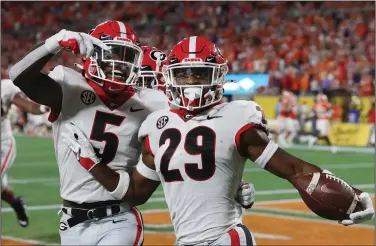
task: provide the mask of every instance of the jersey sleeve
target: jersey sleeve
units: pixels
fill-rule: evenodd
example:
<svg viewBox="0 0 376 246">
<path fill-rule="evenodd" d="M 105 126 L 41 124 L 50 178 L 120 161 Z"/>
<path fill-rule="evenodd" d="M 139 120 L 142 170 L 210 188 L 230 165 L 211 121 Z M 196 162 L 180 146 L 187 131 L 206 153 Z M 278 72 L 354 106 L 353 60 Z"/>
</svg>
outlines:
<svg viewBox="0 0 376 246">
<path fill-rule="evenodd" d="M 48 76 L 57 82 L 62 86 L 63 86 L 64 82 L 64 71 L 63 66 L 59 65 L 60 66 L 57 66 L 52 70 L 48 73 Z"/>
<path fill-rule="evenodd" d="M 267 134 L 269 133 L 268 128 L 267 121 L 265 117 L 264 113 L 261 107 L 256 103 L 252 101 L 241 101 L 238 106 L 238 110 L 243 114 L 242 120 L 235 136 L 235 143 L 239 154 L 241 154 L 240 147 L 240 136 L 247 130 L 253 127 L 255 127 L 263 130 Z"/>
<path fill-rule="evenodd" d="M 141 143 L 142 141 L 145 149 L 152 155 L 154 155 L 151 148 L 150 139 L 150 128 L 151 130 L 150 123 L 150 117 L 147 117 L 140 126 L 138 134 L 138 139 Z"/>
<path fill-rule="evenodd" d="M 63 95 L 62 96 L 64 97 L 64 76 L 64 70 L 63 66 L 59 65 L 60 66 L 57 66 L 52 70 L 48 73 L 48 76 L 54 80 L 61 85 L 62 91 L 63 91 Z M 48 121 L 50 121 L 52 123 L 56 121 L 58 119 L 60 112 L 55 112 L 51 110 L 49 115 L 48 117 Z"/>
</svg>

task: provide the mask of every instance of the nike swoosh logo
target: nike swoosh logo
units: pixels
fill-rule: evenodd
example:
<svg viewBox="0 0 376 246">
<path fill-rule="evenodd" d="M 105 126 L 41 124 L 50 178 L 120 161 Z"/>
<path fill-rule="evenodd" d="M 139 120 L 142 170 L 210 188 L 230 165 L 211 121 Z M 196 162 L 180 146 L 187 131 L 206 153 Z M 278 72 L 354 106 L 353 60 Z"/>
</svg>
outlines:
<svg viewBox="0 0 376 246">
<path fill-rule="evenodd" d="M 141 70 L 143 70 L 149 67 L 150 66 L 145 65 L 147 66 L 141 66 Z"/>
<path fill-rule="evenodd" d="M 216 118 L 221 118 L 224 116 L 209 116 L 208 114 L 207 119 L 208 120 L 210 120 Z"/>
<path fill-rule="evenodd" d="M 113 220 L 111 221 L 115 224 L 121 222 L 128 220 L 126 219 L 122 219 L 120 220 Z"/>
<path fill-rule="evenodd" d="M 133 109 L 131 106 L 130 111 L 131 112 L 135 112 L 144 110 L 144 108 L 137 109 Z"/>
<path fill-rule="evenodd" d="M 112 87 L 109 87 L 109 90 L 112 91 L 119 91 L 121 89 L 115 89 L 117 88 L 113 89 Z"/>
</svg>

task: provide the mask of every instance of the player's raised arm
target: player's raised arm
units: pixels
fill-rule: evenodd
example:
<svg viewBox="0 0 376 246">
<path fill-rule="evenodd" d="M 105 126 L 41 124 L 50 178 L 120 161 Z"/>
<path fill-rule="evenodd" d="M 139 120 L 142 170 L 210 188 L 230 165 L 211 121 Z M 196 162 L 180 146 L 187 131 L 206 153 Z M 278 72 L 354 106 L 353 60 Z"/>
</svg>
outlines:
<svg viewBox="0 0 376 246">
<path fill-rule="evenodd" d="M 64 29 L 52 36 L 43 42 L 35 46 L 17 63 L 11 68 L 9 75 L 14 84 L 18 86 L 29 98 L 38 103 L 49 106 L 54 112 L 60 112 L 62 99 L 62 89 L 59 83 L 58 83 L 50 76 L 41 72 L 41 71 L 51 58 L 59 52 L 63 48 L 71 50 L 75 53 L 86 54 L 87 57 L 91 55 L 94 50 L 93 45 L 98 45 L 105 49 L 109 48 L 99 40 L 92 37 L 84 33 L 79 33 L 68 31 Z"/>
<path fill-rule="evenodd" d="M 155 171 L 154 158 L 144 146 L 142 150 L 142 157 L 137 165 L 137 168 L 130 174 L 123 170 L 114 171 L 106 165 L 102 164 L 100 158 L 98 158 L 89 140 L 82 131 L 82 130 L 72 123 L 71 122 L 69 129 L 71 134 L 62 133 L 64 140 L 69 147 L 75 154 L 81 166 L 90 172 L 96 180 L 106 188 L 115 199 L 121 199 L 134 205 L 141 205 L 147 201 L 160 184 L 159 178 Z"/>
<path fill-rule="evenodd" d="M 11 68 L 9 75 L 14 84 L 20 88 L 29 98 L 38 103 L 49 106 L 51 108 L 55 111 L 60 112 L 62 96 L 62 89 L 59 83 L 58 83 L 46 74 L 42 73 L 41 71 L 48 62 L 60 49 L 53 50 L 49 50 L 44 41 L 34 47 L 18 62 Z"/>
<path fill-rule="evenodd" d="M 348 189 L 349 186 L 343 181 L 332 174 L 327 170 L 323 170 L 317 166 L 302 160 L 288 153 L 280 148 L 274 142 L 270 141 L 265 131 L 257 127 L 252 127 L 240 134 L 239 141 L 239 149 L 242 155 L 248 158 L 256 164 L 261 167 L 277 176 L 287 180 L 297 187 L 302 197 L 308 206 L 307 201 L 312 201 L 310 208 L 319 215 L 331 219 L 338 220 L 345 225 L 349 225 L 363 222 L 372 218 L 374 211 L 371 199 L 368 193 L 352 188 Z M 322 184 L 330 185 L 340 195 L 334 198 L 332 192 L 323 191 Z M 338 207 L 337 213 L 328 213 L 323 216 L 323 211 L 335 211 Z M 334 200 L 336 204 L 325 207 L 325 203 L 330 203 Z M 315 190 L 319 187 L 321 188 L 315 194 Z M 314 211 L 315 205 L 320 209 Z M 318 203 L 316 198 L 320 198 Z M 360 206 L 356 206 L 359 201 Z M 258 113 L 262 114 L 262 111 Z"/>
</svg>

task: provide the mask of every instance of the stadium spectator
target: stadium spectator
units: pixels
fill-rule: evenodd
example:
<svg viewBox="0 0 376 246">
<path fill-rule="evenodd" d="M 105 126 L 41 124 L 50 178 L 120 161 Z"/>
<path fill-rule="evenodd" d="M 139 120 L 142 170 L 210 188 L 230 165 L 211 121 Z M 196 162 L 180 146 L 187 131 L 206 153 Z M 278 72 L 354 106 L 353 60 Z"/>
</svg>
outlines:
<svg viewBox="0 0 376 246">
<path fill-rule="evenodd" d="M 369 115 L 368 120 L 370 124 L 374 124 L 375 122 L 375 101 L 373 101 L 372 104 L 372 106 L 369 112 L 368 117 Z"/>
<path fill-rule="evenodd" d="M 334 122 L 341 122 L 342 118 L 343 111 L 343 107 L 337 102 L 334 102 L 333 107 L 332 105 L 333 112 L 332 119 L 330 119 Z"/>
<path fill-rule="evenodd" d="M 276 2 L 197 2 L 165 2 L 162 6 L 157 2 L 77 2 L 73 4 L 67 2 L 59 4 L 47 2 L 4 2 L 1 9 L 3 18 L 2 25 L 3 34 L 2 51 L 2 75 L 15 61 L 19 60 L 32 45 L 55 33 L 62 28 L 88 31 L 94 22 L 110 19 L 124 20 L 136 28 L 146 45 L 161 47 L 167 52 L 172 48 L 172 44 L 183 37 L 194 34 L 206 36 L 218 44 L 228 58 L 233 72 L 254 72 L 275 74 L 272 87 L 279 87 L 279 91 L 285 89 L 306 94 L 310 91 L 317 92 L 322 88 L 329 91 L 345 87 L 364 83 L 368 86 L 366 91 L 359 90 L 359 93 L 369 95 L 374 89 L 369 83 L 368 73 L 374 79 L 375 28 L 374 5 L 370 2 L 353 2 L 349 3 L 337 2 L 324 3 Z M 52 67 L 59 62 L 72 67 L 75 59 L 63 53 L 48 65 Z M 184 13 L 183 19 L 180 13 Z"/>
<path fill-rule="evenodd" d="M 87 32 L 96 23 L 110 19 L 126 21 L 137 30 L 143 44 L 160 47 L 167 53 L 175 42 L 189 35 L 202 35 L 210 38 L 229 59 L 229 66 L 232 72 L 237 73 L 251 72 L 256 73 L 266 73 L 270 75 L 269 88 L 256 91 L 261 94 L 278 95 L 284 90 L 291 90 L 297 95 L 314 95 L 322 91 L 331 96 L 342 90 L 346 93 L 353 92 L 360 96 L 374 96 L 375 64 L 375 8 L 372 2 L 184 2 L 179 1 L 159 3 L 158 2 L 19 2 L 6 1 L 2 3 L 2 39 L 1 78 L 8 78 L 7 73 L 10 67 L 23 56 L 32 46 L 64 28 Z M 58 64 L 74 68 L 74 62 L 80 62 L 80 58 L 64 51 L 49 62 L 45 69 L 50 70 Z M 348 105 L 344 105 L 343 120 L 348 121 Z"/>
</svg>

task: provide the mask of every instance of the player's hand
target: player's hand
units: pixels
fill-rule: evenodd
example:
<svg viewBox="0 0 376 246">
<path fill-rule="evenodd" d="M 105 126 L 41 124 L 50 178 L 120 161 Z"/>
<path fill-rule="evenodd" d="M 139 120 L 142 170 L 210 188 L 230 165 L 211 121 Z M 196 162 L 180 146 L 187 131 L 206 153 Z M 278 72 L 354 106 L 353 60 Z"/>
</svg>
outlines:
<svg viewBox="0 0 376 246">
<path fill-rule="evenodd" d="M 75 123 L 70 122 L 67 127 L 70 133 L 68 134 L 63 132 L 62 135 L 64 143 L 68 145 L 69 148 L 73 151 L 82 167 L 89 171 L 96 165 L 100 163 L 101 159 L 97 157 L 96 153 L 95 153 L 94 149 L 89 140 L 81 129 L 74 124 Z"/>
<path fill-rule="evenodd" d="M 85 33 L 79 32 L 74 32 L 63 29 L 60 32 L 52 36 L 45 41 L 45 45 L 48 51 L 55 54 L 62 48 L 69 50 L 76 54 L 80 54 L 85 55 L 86 53 L 86 58 L 90 57 L 94 51 L 94 45 L 98 46 L 105 50 L 110 50 L 110 47 L 105 44 L 100 40 Z"/>
<path fill-rule="evenodd" d="M 236 197 L 236 199 L 240 204 L 243 208 L 248 209 L 252 207 L 254 203 L 255 199 L 255 190 L 253 184 L 249 184 L 248 182 L 244 181 L 243 180 L 240 184 Z"/>
<path fill-rule="evenodd" d="M 353 213 L 352 212 L 349 216 L 350 219 L 346 220 L 339 221 L 339 223 L 344 225 L 347 226 L 355 224 L 363 223 L 364 222 L 371 219 L 374 215 L 374 209 L 372 203 L 372 201 L 370 195 L 366 192 L 362 192 L 359 196 L 359 201 L 364 209 L 365 210 Z"/>
<path fill-rule="evenodd" d="M 46 113 L 50 111 L 50 108 L 49 107 L 44 105 L 40 105 L 40 108 L 39 109 L 41 114 L 42 114 Z"/>
</svg>

